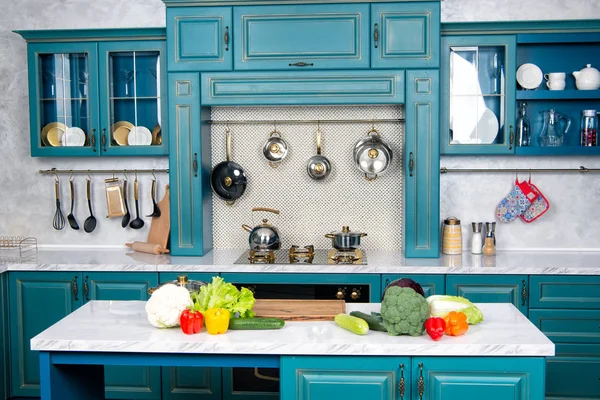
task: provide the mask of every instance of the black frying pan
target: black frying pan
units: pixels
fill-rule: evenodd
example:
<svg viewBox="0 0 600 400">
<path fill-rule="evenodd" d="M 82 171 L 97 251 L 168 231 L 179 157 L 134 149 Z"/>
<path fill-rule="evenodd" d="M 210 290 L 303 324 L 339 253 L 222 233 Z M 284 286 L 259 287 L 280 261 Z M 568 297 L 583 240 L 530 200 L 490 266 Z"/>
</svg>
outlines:
<svg viewBox="0 0 600 400">
<path fill-rule="evenodd" d="M 228 127 L 226 133 L 226 156 L 227 160 L 220 163 L 215 166 L 212 171 L 210 180 L 212 189 L 217 196 L 226 201 L 227 204 L 233 204 L 236 200 L 242 196 L 246 188 L 247 180 L 243 168 L 238 164 L 231 161 L 231 135 Z"/>
</svg>

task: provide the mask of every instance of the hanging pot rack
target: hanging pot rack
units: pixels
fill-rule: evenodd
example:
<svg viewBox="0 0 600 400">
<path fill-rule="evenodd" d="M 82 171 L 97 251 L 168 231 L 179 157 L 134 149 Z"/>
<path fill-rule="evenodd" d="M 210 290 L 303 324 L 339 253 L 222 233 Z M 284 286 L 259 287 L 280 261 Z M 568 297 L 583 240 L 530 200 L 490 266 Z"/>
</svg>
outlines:
<svg viewBox="0 0 600 400">
<path fill-rule="evenodd" d="M 271 125 L 294 124 L 325 124 L 329 123 L 332 124 L 377 123 L 400 123 L 405 122 L 405 118 L 397 118 L 395 119 L 327 119 L 295 120 L 207 120 L 203 122 L 210 125 Z"/>
<path fill-rule="evenodd" d="M 583 165 L 578 168 L 454 168 L 440 167 L 440 174 L 453 173 L 535 173 L 596 173 L 600 172 L 600 168 L 587 168 Z"/>
<path fill-rule="evenodd" d="M 130 174 L 147 174 L 164 173 L 168 173 L 170 169 L 59 169 L 53 168 L 46 170 L 38 170 L 38 173 L 44 175 L 71 174 L 113 174 L 117 173 Z"/>
</svg>

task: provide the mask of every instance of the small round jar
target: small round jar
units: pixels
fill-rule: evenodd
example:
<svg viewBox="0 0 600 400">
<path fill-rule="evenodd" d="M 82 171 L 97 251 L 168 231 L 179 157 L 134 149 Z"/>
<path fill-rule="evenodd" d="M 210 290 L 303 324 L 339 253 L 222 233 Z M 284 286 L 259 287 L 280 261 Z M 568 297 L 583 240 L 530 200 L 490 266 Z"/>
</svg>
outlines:
<svg viewBox="0 0 600 400">
<path fill-rule="evenodd" d="M 451 255 L 462 254 L 462 231 L 460 222 L 461 221 L 454 217 L 450 217 L 444 220 L 443 230 L 442 251 L 443 254 Z"/>
</svg>

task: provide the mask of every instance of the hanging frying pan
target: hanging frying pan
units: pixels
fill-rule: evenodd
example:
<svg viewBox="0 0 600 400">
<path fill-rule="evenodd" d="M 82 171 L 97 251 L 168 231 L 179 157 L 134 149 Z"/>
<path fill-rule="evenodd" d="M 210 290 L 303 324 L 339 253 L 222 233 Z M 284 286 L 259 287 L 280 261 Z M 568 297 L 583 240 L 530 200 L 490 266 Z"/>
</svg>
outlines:
<svg viewBox="0 0 600 400">
<path fill-rule="evenodd" d="M 221 162 L 214 167 L 211 173 L 211 187 L 215 194 L 225 201 L 228 205 L 233 205 L 237 199 L 242 196 L 246 188 L 247 180 L 243 168 L 238 164 L 231 161 L 231 135 L 228 127 L 226 130 L 226 161 Z"/>
</svg>

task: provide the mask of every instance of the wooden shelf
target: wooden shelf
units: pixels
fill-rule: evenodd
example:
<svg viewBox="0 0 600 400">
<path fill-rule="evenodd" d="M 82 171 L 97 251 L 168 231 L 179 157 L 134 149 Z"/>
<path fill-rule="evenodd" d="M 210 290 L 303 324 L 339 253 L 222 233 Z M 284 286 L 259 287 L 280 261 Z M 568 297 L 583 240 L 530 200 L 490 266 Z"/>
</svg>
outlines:
<svg viewBox="0 0 600 400">
<path fill-rule="evenodd" d="M 600 90 L 564 90 L 560 91 L 542 90 L 533 90 L 529 91 L 525 90 L 518 90 L 516 96 L 517 100 L 583 100 L 587 99 L 600 101 Z"/>
</svg>

